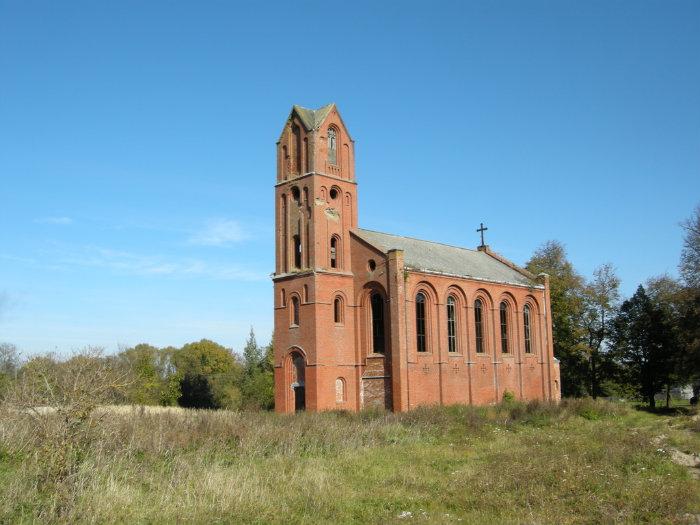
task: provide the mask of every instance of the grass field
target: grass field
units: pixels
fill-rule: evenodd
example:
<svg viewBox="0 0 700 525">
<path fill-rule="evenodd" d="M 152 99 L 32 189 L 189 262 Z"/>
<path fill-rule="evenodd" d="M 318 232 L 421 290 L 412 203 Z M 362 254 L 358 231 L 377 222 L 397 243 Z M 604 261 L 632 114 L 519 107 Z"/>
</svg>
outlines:
<svg viewBox="0 0 700 525">
<path fill-rule="evenodd" d="M 405 414 L 366 413 L 356 414 L 335 413 L 283 416 L 267 413 L 248 413 L 122 408 L 99 411 L 88 419 L 83 432 L 66 442 L 66 425 L 39 424 L 25 414 L 4 412 L 0 421 L 0 522 L 171 523 L 350 523 L 693 523 L 700 510 L 700 481 L 691 478 L 691 470 L 672 461 L 672 449 L 700 454 L 700 424 L 689 410 L 658 415 L 603 401 L 575 400 L 558 405 L 509 403 L 493 407 L 425 408 Z"/>
</svg>

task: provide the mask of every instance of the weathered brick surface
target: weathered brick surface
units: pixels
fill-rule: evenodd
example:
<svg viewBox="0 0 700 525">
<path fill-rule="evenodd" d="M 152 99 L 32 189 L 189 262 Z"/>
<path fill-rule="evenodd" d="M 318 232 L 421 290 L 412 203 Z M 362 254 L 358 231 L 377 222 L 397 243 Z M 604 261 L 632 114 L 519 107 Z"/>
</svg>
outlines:
<svg viewBox="0 0 700 525">
<path fill-rule="evenodd" d="M 548 280 L 543 277 L 544 288 L 531 288 L 407 271 L 403 265 L 403 253 L 397 250 L 385 254 L 352 234 L 357 225 L 357 189 L 354 172 L 354 145 L 335 107 L 317 129 L 309 130 L 293 111 L 278 142 L 278 174 L 275 188 L 276 230 L 276 264 L 274 280 L 275 330 L 275 403 L 277 412 L 294 411 L 294 355 L 303 357 L 306 410 L 357 409 L 372 405 L 401 411 L 425 404 L 482 404 L 500 401 L 507 390 L 520 399 L 560 399 L 559 367 L 553 358 Z M 384 301 L 385 354 L 373 354 L 370 296 L 378 292 Z M 427 352 L 418 352 L 416 346 L 414 297 L 420 290 L 427 298 Z M 446 301 L 450 294 L 457 298 L 457 352 L 448 353 Z M 500 346 L 499 303 L 503 300 L 510 302 L 510 349 L 503 355 Z M 476 353 L 473 304 L 478 297 L 484 304 L 484 353 Z M 532 311 L 532 354 L 524 353 L 523 307 L 527 303 Z M 329 127 L 334 126 L 338 151 L 336 164 L 328 163 L 327 136 Z M 292 296 L 299 300 L 299 326 L 293 326 Z M 331 241 L 336 238 L 336 265 L 332 267 Z M 299 238 L 301 261 L 295 261 L 295 236 Z M 341 317 L 336 320 L 334 304 L 337 297 L 341 302 Z"/>
</svg>

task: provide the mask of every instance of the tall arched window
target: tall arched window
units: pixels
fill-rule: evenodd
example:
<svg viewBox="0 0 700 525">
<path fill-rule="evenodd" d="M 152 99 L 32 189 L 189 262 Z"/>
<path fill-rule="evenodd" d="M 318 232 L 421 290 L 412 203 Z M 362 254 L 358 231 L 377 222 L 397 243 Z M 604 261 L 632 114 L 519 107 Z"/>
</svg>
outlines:
<svg viewBox="0 0 700 525">
<path fill-rule="evenodd" d="M 481 300 L 477 299 L 474 304 L 475 327 L 476 345 L 476 353 L 484 353 L 484 337 L 483 314 L 483 304 Z"/>
<path fill-rule="evenodd" d="M 291 191 L 293 200 L 298 206 L 301 205 L 301 194 L 299 189 L 297 186 L 293 186 Z"/>
<path fill-rule="evenodd" d="M 281 289 L 280 298 L 281 306 L 284 307 L 286 307 L 286 296 L 285 289 L 283 288 Z"/>
<path fill-rule="evenodd" d="M 292 128 L 294 157 L 293 162 L 293 170 L 296 174 L 301 172 L 301 160 L 302 152 L 301 148 L 302 146 L 300 126 L 293 124 Z"/>
<path fill-rule="evenodd" d="M 282 147 L 282 164 L 281 168 L 282 176 L 283 179 L 286 179 L 288 174 L 288 150 L 286 145 Z"/>
<path fill-rule="evenodd" d="M 330 264 L 331 268 L 337 268 L 337 239 L 336 237 L 332 237 L 330 243 Z"/>
<path fill-rule="evenodd" d="M 525 305 L 523 309 L 524 336 L 525 342 L 525 353 L 532 353 L 531 336 L 531 332 L 530 317 L 531 311 L 529 305 Z"/>
<path fill-rule="evenodd" d="M 343 324 L 343 307 L 342 298 L 339 296 L 337 296 L 334 301 L 334 322 L 338 324 Z"/>
<path fill-rule="evenodd" d="M 297 296 L 293 296 L 291 299 L 292 310 L 291 321 L 292 326 L 299 326 L 300 317 L 299 312 L 300 305 L 299 300 Z"/>
<path fill-rule="evenodd" d="M 426 300 L 425 295 L 420 291 L 416 296 L 416 334 L 417 352 L 426 352 L 426 315 L 425 306 Z"/>
<path fill-rule="evenodd" d="M 337 162 L 337 141 L 336 132 L 334 128 L 328 128 L 328 162 L 335 165 Z"/>
<path fill-rule="evenodd" d="M 457 352 L 456 310 L 456 302 L 454 296 L 449 296 L 447 300 L 447 323 L 448 345 L 448 352 Z"/>
<path fill-rule="evenodd" d="M 378 293 L 374 293 L 371 297 L 372 332 L 373 344 L 373 353 L 385 353 L 384 342 L 384 301 L 382 296 Z"/>
<path fill-rule="evenodd" d="M 294 265 L 294 269 L 300 269 L 302 264 L 302 251 L 301 240 L 299 235 L 293 235 Z"/>
<path fill-rule="evenodd" d="M 509 353 L 509 344 L 508 339 L 509 335 L 508 316 L 508 303 L 504 301 L 500 303 L 500 315 L 501 337 L 501 347 L 502 353 Z"/>
</svg>

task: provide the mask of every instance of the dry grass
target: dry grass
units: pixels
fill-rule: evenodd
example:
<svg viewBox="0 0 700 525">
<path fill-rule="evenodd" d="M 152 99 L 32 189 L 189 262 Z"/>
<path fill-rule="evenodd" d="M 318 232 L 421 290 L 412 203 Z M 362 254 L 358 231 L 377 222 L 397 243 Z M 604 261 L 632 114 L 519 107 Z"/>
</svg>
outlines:
<svg viewBox="0 0 700 525">
<path fill-rule="evenodd" d="M 67 476 L 59 480 L 45 478 L 48 448 L 45 433 L 37 433 L 35 417 L 8 411 L 0 415 L 0 522 L 111 523 L 230 522 L 263 523 L 434 522 L 495 523 L 683 523 L 685 514 L 700 512 L 700 486 L 652 440 L 663 428 L 667 435 L 674 418 L 637 412 L 622 405 L 580 399 L 556 405 L 511 403 L 488 408 L 458 407 L 420 409 L 406 414 L 365 413 L 357 414 L 336 413 L 278 416 L 274 414 L 131 407 L 98 408 L 89 416 L 99 423 L 88 425 Z M 682 425 L 671 432 L 692 434 L 693 430 Z M 45 427 L 56 414 L 46 413 Z"/>
</svg>

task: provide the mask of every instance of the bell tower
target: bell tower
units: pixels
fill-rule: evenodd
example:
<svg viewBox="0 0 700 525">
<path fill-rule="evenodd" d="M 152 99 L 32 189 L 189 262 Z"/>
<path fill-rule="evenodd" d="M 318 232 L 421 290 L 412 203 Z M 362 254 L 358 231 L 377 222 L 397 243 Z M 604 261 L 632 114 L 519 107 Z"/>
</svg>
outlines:
<svg viewBox="0 0 700 525">
<path fill-rule="evenodd" d="M 347 392 L 342 392 L 345 383 L 346 367 L 354 367 L 354 320 L 351 311 L 353 300 L 353 276 L 351 272 L 350 230 L 357 227 L 357 192 L 354 169 L 354 144 L 335 105 L 330 104 L 314 110 L 293 106 L 277 143 L 277 178 L 275 186 L 275 208 L 276 264 L 273 278 L 275 291 L 275 324 L 274 337 L 275 359 L 275 404 L 277 412 L 290 412 L 307 408 L 317 410 L 336 408 Z"/>
</svg>

